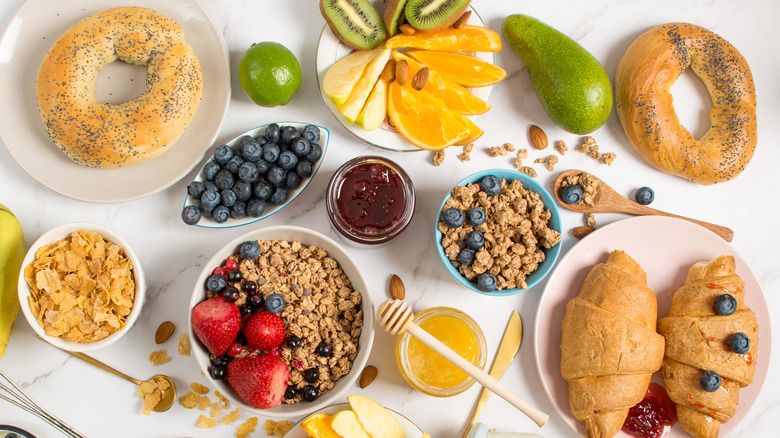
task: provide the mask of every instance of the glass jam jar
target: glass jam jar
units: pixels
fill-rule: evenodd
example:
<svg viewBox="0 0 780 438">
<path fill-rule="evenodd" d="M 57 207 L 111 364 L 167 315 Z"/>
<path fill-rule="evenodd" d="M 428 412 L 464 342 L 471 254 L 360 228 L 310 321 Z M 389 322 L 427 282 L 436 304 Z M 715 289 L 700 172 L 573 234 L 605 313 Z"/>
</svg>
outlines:
<svg viewBox="0 0 780 438">
<path fill-rule="evenodd" d="M 326 196 L 326 206 L 330 222 L 334 229 L 348 242 L 366 245 L 380 245 L 388 242 L 400 234 L 411 221 L 416 205 L 414 187 L 407 173 L 395 162 L 379 156 L 361 156 L 348 161 L 337 170 L 329 181 Z"/>
<path fill-rule="evenodd" d="M 460 394 L 474 384 L 476 380 L 455 365 L 407 332 L 397 338 L 395 352 L 396 361 L 402 375 L 410 385 L 421 392 L 431 396 L 446 397 Z M 448 307 L 433 307 L 417 314 L 413 322 L 449 347 L 465 359 L 481 369 L 486 365 L 487 347 L 483 332 L 476 322 L 468 315 L 460 310 Z"/>
</svg>

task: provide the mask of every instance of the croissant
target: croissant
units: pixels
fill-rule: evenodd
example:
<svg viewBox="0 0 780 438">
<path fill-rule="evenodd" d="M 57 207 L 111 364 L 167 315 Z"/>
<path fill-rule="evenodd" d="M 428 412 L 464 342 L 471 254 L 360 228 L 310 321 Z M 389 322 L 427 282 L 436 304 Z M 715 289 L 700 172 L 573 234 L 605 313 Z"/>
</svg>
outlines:
<svg viewBox="0 0 780 438">
<path fill-rule="evenodd" d="M 703 438 L 717 437 L 721 424 L 729 420 L 734 414 L 739 398 L 739 389 L 751 383 L 754 376 L 757 358 L 758 328 L 755 314 L 745 304 L 744 282 L 735 272 L 735 262 L 732 256 L 721 256 L 711 261 L 695 263 L 689 270 L 684 285 L 674 292 L 669 315 L 659 321 L 658 330 L 666 339 L 666 347 L 662 373 L 667 393 L 676 404 L 678 419 L 682 427 L 693 436 Z M 706 371 L 712 376 L 712 371 L 716 372 L 721 382 L 717 388 L 702 382 L 702 376 Z M 747 337 L 748 343 L 734 346 L 732 340 L 736 333 L 742 333 L 741 337 Z M 737 301 L 730 309 L 717 301 L 727 301 L 726 293 Z"/>
<path fill-rule="evenodd" d="M 585 422 L 587 437 L 612 437 L 622 428 L 630 408 L 642 401 L 649 385 L 651 375 L 661 367 L 664 351 L 664 338 L 656 333 L 657 307 L 656 295 L 647 287 L 645 270 L 623 251 L 615 250 L 610 253 L 605 263 L 594 266 L 588 274 L 577 297 L 568 302 L 562 326 L 561 361 L 561 372 L 569 387 L 570 410 L 577 420 Z"/>
</svg>

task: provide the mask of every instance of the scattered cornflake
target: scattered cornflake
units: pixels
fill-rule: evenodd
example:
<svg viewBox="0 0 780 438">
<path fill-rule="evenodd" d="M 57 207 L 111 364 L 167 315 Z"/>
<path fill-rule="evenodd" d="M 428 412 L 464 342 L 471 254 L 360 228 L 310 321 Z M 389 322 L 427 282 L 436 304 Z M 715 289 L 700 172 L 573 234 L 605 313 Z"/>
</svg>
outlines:
<svg viewBox="0 0 780 438">
<path fill-rule="evenodd" d="M 188 337 L 186 333 L 182 333 L 180 337 L 179 343 L 177 347 L 177 350 L 180 355 L 186 356 L 190 356 L 190 342 Z"/>
<path fill-rule="evenodd" d="M 248 419 L 243 423 L 239 426 L 236 432 L 236 438 L 245 438 L 249 436 L 254 431 L 257 426 L 258 422 L 258 417 L 252 417 Z"/>
<path fill-rule="evenodd" d="M 149 359 L 153 365 L 157 366 L 169 362 L 171 359 L 167 354 L 166 350 L 162 349 L 164 350 L 155 351 L 150 354 Z"/>
<path fill-rule="evenodd" d="M 558 140 L 555 145 L 554 147 L 561 155 L 565 155 L 566 151 L 568 151 L 568 148 L 566 144 L 563 140 Z"/>
<path fill-rule="evenodd" d="M 180 398 L 180 404 L 184 407 L 188 409 L 193 409 L 199 406 L 200 395 L 193 392 L 188 392 L 187 394 Z"/>
<path fill-rule="evenodd" d="M 591 213 L 587 213 L 585 216 L 585 225 L 592 227 L 594 227 L 596 224 L 595 216 Z"/>
<path fill-rule="evenodd" d="M 209 388 L 197 382 L 191 382 L 190 385 L 192 391 L 198 394 L 203 395 L 208 393 L 209 392 Z"/>
<path fill-rule="evenodd" d="M 196 425 L 201 428 L 213 428 L 217 426 L 217 421 L 213 418 L 207 417 L 204 415 L 200 415 L 197 421 Z"/>
<path fill-rule="evenodd" d="M 215 404 L 211 404 L 210 407 L 210 412 L 209 416 L 212 418 L 216 418 L 220 415 L 221 411 L 221 409 Z"/>
<path fill-rule="evenodd" d="M 282 421 L 278 422 L 268 419 L 270 420 L 266 420 L 264 428 L 267 435 L 282 438 L 294 427 L 294 423 L 290 421 Z"/>
<path fill-rule="evenodd" d="M 204 411 L 209 407 L 211 403 L 207 396 L 204 395 L 200 395 L 199 398 L 198 405 L 198 409 L 202 411 Z"/>
<path fill-rule="evenodd" d="M 616 155 L 617 154 L 609 152 L 611 153 L 607 153 L 602 156 L 602 162 L 607 165 L 611 165 L 614 161 L 616 159 Z"/>
<path fill-rule="evenodd" d="M 457 155 L 457 158 L 462 162 L 469 161 L 470 159 L 470 154 L 473 149 L 473 144 L 466 144 L 468 145 L 464 145 L 462 153 Z"/>
<path fill-rule="evenodd" d="M 223 395 L 217 390 L 215 390 L 214 394 L 220 400 L 218 406 L 221 408 L 226 408 L 230 406 L 230 401 Z"/>
<path fill-rule="evenodd" d="M 552 171 L 554 170 L 554 166 L 558 163 L 558 157 L 554 155 L 550 155 L 544 160 L 545 164 L 548 171 Z"/>
<path fill-rule="evenodd" d="M 236 409 L 229 413 L 224 416 L 220 421 L 221 424 L 228 425 L 238 420 L 238 419 L 240 415 L 240 410 L 241 409 L 237 408 Z"/>
<path fill-rule="evenodd" d="M 535 178 L 537 177 L 537 173 L 536 170 L 528 166 L 524 166 L 519 169 L 519 170 L 523 173 L 530 177 Z"/>
</svg>

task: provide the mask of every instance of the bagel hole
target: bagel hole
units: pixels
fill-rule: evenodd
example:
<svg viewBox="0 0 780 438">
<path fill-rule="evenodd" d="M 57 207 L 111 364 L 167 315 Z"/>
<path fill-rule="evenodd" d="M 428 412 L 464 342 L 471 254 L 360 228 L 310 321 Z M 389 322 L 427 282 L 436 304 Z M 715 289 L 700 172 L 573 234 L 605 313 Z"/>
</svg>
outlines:
<svg viewBox="0 0 780 438">
<path fill-rule="evenodd" d="M 695 138 L 699 139 L 710 129 L 711 125 L 709 119 L 709 114 L 713 106 L 710 95 L 703 81 L 688 67 L 672 86 L 670 90 L 673 98 L 674 108 L 681 125 L 687 129 Z"/>
<path fill-rule="evenodd" d="M 95 97 L 99 103 L 114 104 L 119 104 L 133 100 L 139 97 L 146 90 L 147 68 L 143 66 L 132 65 L 119 60 L 105 66 L 98 74 L 95 89 Z"/>
</svg>

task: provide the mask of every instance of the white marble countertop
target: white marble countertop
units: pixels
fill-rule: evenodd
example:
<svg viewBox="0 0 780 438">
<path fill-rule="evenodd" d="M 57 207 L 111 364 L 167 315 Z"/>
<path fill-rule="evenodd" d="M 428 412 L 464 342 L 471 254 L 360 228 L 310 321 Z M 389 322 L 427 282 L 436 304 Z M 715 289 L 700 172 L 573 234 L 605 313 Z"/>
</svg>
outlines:
<svg viewBox="0 0 780 438">
<path fill-rule="evenodd" d="M 314 0 L 265 1 L 203 0 L 227 40 L 233 71 L 233 96 L 217 142 L 222 142 L 251 127 L 280 120 L 307 121 L 329 127 L 332 137 L 322 168 L 309 188 L 280 214 L 246 227 L 217 230 L 186 226 L 180 219 L 181 204 L 192 173 L 168 189 L 136 201 L 111 204 L 94 204 L 66 198 L 40 185 L 17 164 L 5 148 L 0 148 L 0 202 L 12 209 L 22 222 L 28 246 L 47 229 L 66 222 L 93 221 L 115 230 L 135 248 L 146 270 L 149 293 L 142 317 L 125 339 L 92 355 L 141 380 L 161 372 L 173 376 L 183 395 L 191 381 L 206 382 L 194 359 L 177 355 L 173 340 L 166 345 L 173 362 L 154 367 L 146 357 L 155 349 L 154 330 L 164 319 L 175 322 L 180 333 L 187 328 L 187 307 L 196 277 L 213 252 L 232 239 L 258 226 L 294 223 L 335 237 L 327 222 L 323 194 L 328 179 L 341 163 L 357 155 L 379 154 L 397 161 L 409 172 L 417 190 L 418 207 L 410 227 L 390 245 L 377 250 L 351 249 L 364 273 L 375 303 L 386 297 L 386 285 L 392 272 L 401 275 L 407 286 L 408 299 L 416 309 L 445 304 L 466 311 L 480 323 L 488 341 L 490 363 L 511 310 L 518 310 L 524 321 L 524 344 L 501 382 L 533 405 L 551 414 L 550 422 L 541 429 L 499 397 L 491 396 L 480 421 L 504 431 L 537 432 L 549 438 L 576 435 L 555 411 L 541 384 L 534 358 L 533 323 L 545 282 L 524 293 L 506 298 L 485 297 L 463 289 L 448 275 L 435 254 L 431 232 L 436 211 L 446 191 L 461 178 L 487 168 L 512 168 L 511 157 L 489 158 L 483 149 L 509 142 L 519 147 L 528 146 L 528 125 L 541 125 L 552 141 L 562 139 L 572 146 L 579 138 L 556 127 L 542 110 L 521 62 L 506 44 L 495 60 L 509 76 L 494 88 L 489 100 L 494 108 L 477 122 L 486 132 L 464 164 L 449 150 L 442 166 L 433 167 L 429 152 L 397 153 L 370 147 L 358 141 L 336 122 L 324 105 L 316 82 L 314 61 L 317 39 L 324 24 Z M 536 164 L 540 182 L 547 185 L 558 172 L 575 167 L 595 173 L 624 195 L 645 184 L 656 191 L 653 207 L 728 226 L 735 232 L 732 248 L 744 257 L 761 283 L 770 309 L 780 308 L 778 263 L 773 251 L 780 246 L 777 165 L 780 160 L 780 124 L 780 59 L 777 55 L 780 5 L 776 0 L 736 2 L 726 0 L 633 2 L 616 0 L 525 2 L 476 0 L 472 3 L 490 28 L 499 31 L 505 16 L 517 12 L 535 16 L 576 39 L 602 62 L 611 79 L 622 54 L 631 41 L 650 26 L 675 21 L 687 21 L 707 27 L 732 42 L 749 61 L 758 94 L 759 144 L 746 171 L 732 182 L 704 187 L 658 172 L 639 158 L 629 145 L 614 111 L 605 125 L 593 133 L 603 151 L 617 152 L 617 161 L 609 168 L 573 151 L 563 157 L 552 174 Z M 42 405 L 89 437 L 211 437 L 233 435 L 237 424 L 206 430 L 194 426 L 200 411 L 185 409 L 178 404 L 165 414 L 142 415 L 134 386 L 69 356 L 38 340 L 20 312 L 11 340 L 0 366 Z M 353 388 L 400 412 L 435 437 L 460 437 L 480 391 L 477 386 L 456 397 L 441 399 L 420 394 L 405 383 L 394 363 L 391 336 L 377 332 L 369 362 L 379 367 L 379 377 L 368 389 Z M 241 54 L 252 42 L 277 41 L 294 51 L 305 72 L 301 89 L 288 106 L 269 109 L 255 106 L 242 94 L 234 75 Z M 771 371 L 758 398 L 732 437 L 775 437 L 780 424 L 780 380 Z M 706 131 L 708 95 L 692 74 L 686 73 L 672 89 L 683 124 L 698 135 Z M 0 423 L 18 425 L 41 437 L 59 435 L 44 422 L 0 400 Z M 561 210 L 564 234 L 563 255 L 577 242 L 569 230 L 582 224 L 583 215 Z M 0 28 L 5 28 L 23 1 L 7 0 L 0 5 Z M 627 217 L 616 214 L 596 215 L 599 226 Z M 780 335 L 773 333 L 772 350 L 778 352 Z M 261 417 L 260 428 L 251 436 L 264 436 Z M 770 333 L 762 333 L 762 342 L 770 341 Z"/>
</svg>

